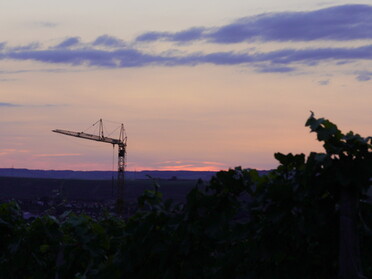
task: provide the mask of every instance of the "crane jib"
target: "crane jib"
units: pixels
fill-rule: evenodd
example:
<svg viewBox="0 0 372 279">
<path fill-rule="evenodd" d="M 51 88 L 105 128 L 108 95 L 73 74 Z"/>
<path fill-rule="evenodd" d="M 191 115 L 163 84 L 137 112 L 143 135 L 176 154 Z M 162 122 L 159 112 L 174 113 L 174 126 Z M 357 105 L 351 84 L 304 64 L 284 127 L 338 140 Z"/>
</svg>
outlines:
<svg viewBox="0 0 372 279">
<path fill-rule="evenodd" d="M 82 132 L 77 132 L 65 130 L 56 129 L 51 131 L 66 135 L 83 138 L 86 139 L 92 140 L 109 143 L 114 144 L 123 144 L 123 141 L 117 139 L 105 137 L 103 137 Z"/>
</svg>

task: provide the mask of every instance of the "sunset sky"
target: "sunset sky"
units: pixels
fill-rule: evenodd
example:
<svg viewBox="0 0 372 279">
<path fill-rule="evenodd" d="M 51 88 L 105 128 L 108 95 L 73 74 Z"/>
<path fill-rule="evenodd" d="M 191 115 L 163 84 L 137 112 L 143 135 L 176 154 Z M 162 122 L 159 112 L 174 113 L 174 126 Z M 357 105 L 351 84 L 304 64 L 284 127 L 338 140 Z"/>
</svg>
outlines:
<svg viewBox="0 0 372 279">
<path fill-rule="evenodd" d="M 69 0 L 61 1 L 39 0 L 0 1 L 0 168 L 14 168 L 74 170 L 116 170 L 116 154 L 111 145 L 51 133 L 52 128 L 95 133 L 94 127 L 88 128 L 99 119 L 104 119 L 106 136 L 117 137 L 119 123 L 124 123 L 128 138 L 127 161 L 129 170 L 216 170 L 239 166 L 247 168 L 269 169 L 278 165 L 273 156 L 274 152 L 306 153 L 323 150 L 304 123 L 313 110 L 316 117 L 325 117 L 336 123 L 343 132 L 352 130 L 364 136 L 372 136 L 372 8 L 371 1 L 252 0 L 156 1 L 132 0 Z"/>
</svg>

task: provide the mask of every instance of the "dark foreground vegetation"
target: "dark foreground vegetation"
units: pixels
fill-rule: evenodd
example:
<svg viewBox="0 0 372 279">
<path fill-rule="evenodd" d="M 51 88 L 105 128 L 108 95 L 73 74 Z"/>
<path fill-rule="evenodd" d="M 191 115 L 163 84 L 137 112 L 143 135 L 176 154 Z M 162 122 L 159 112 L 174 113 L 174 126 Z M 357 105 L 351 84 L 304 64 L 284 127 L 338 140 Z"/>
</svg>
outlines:
<svg viewBox="0 0 372 279">
<path fill-rule="evenodd" d="M 127 220 L 108 214 L 96 218 L 66 212 L 58 216 L 46 215 L 33 219 L 25 220 L 18 205 L 14 202 L 0 204 L 0 278 L 172 278 L 260 278 L 264 279 L 321 278 L 342 278 L 348 279 L 372 277 L 372 205 L 366 194 L 371 185 L 372 169 L 372 140 L 353 133 L 342 134 L 334 124 L 324 119 L 315 119 L 312 114 L 306 124 L 324 144 L 325 152 L 297 155 L 276 153 L 275 157 L 280 163 L 277 169 L 266 175 L 260 176 L 257 171 L 237 168 L 217 173 L 206 188 L 201 183 L 190 191 L 184 203 L 174 203 L 170 200 L 163 200 L 156 184 L 153 190 L 146 190 L 138 200 L 139 210 Z"/>
</svg>

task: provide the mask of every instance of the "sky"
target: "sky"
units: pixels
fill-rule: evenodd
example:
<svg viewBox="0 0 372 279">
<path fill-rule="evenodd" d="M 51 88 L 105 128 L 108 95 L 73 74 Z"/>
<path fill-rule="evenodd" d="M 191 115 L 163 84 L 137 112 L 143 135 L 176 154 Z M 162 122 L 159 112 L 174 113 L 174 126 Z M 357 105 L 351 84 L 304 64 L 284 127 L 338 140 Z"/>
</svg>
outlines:
<svg viewBox="0 0 372 279">
<path fill-rule="evenodd" d="M 273 153 L 305 153 L 322 151 L 322 146 L 304 125 L 312 110 L 316 117 L 331 119 L 344 133 L 351 130 L 366 137 L 372 135 L 372 6 L 370 1 L 260 0 L 149 1 L 141 0 L 73 0 L 58 1 L 42 0 L 0 1 L 0 168 L 17 168 L 71 170 L 116 170 L 116 150 L 109 144 L 70 137 L 51 132 L 54 128 L 97 134 L 97 125 L 92 126 L 98 119 L 103 118 L 105 136 L 118 137 L 119 123 L 124 123 L 128 139 L 127 154 L 127 170 L 218 170 L 241 166 L 245 168 L 270 169 L 278 166 Z"/>
</svg>

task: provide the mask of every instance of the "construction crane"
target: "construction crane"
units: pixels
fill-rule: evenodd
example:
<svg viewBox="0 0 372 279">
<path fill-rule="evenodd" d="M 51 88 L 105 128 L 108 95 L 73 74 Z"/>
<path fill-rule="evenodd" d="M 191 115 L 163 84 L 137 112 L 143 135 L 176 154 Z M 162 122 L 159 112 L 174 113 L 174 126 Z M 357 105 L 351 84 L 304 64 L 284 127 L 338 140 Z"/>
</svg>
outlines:
<svg viewBox="0 0 372 279">
<path fill-rule="evenodd" d="M 125 181 L 124 177 L 126 164 L 126 154 L 127 138 L 123 124 L 121 124 L 120 131 L 118 139 L 107 137 L 104 136 L 103 122 L 101 118 L 100 120 L 93 124 L 94 127 L 99 122 L 99 131 L 98 135 L 95 135 L 83 132 L 77 132 L 65 130 L 58 129 L 52 130 L 53 132 L 75 137 L 107 143 L 114 145 L 112 146 L 118 145 L 118 162 L 117 185 L 117 205 L 116 203 L 118 213 L 121 214 L 123 213 L 123 207 L 124 185 Z"/>
</svg>

